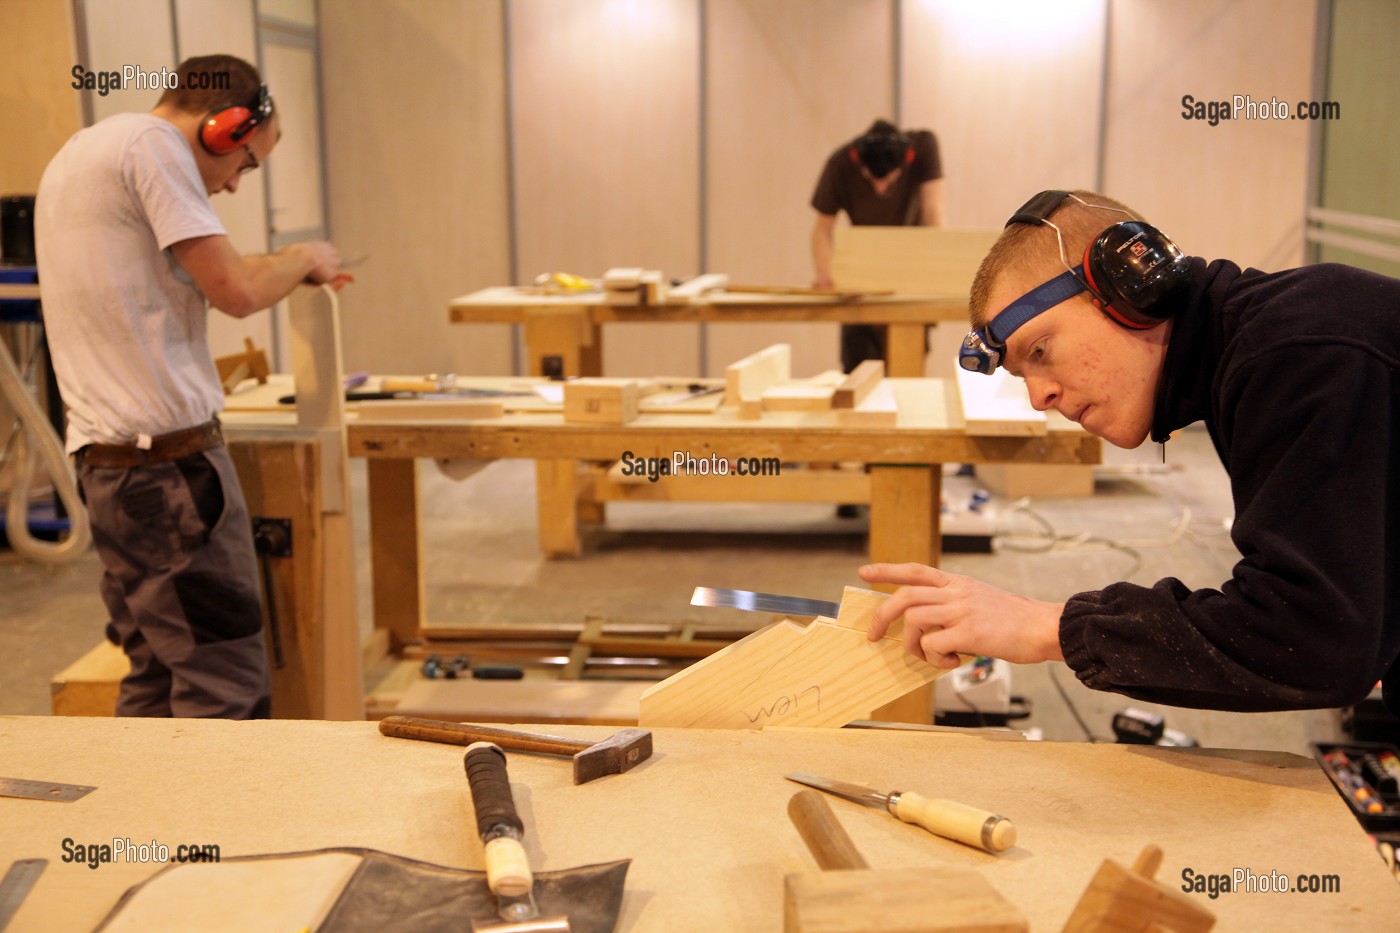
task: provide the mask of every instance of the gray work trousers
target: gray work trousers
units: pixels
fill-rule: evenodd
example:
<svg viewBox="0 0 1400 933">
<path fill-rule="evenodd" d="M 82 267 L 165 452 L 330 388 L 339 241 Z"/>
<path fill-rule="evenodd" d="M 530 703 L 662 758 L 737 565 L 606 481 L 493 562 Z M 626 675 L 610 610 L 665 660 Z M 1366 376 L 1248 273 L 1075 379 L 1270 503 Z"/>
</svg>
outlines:
<svg viewBox="0 0 1400 933">
<path fill-rule="evenodd" d="M 270 680 L 264 639 L 257 563 L 246 505 L 227 448 L 217 447 L 184 458 L 130 468 L 95 468 L 78 459 L 78 476 L 91 521 L 94 542 L 104 568 L 100 591 L 110 615 L 108 637 L 124 649 L 132 668 L 121 684 L 116 715 L 158 717 L 267 718 L 270 705 Z"/>
</svg>

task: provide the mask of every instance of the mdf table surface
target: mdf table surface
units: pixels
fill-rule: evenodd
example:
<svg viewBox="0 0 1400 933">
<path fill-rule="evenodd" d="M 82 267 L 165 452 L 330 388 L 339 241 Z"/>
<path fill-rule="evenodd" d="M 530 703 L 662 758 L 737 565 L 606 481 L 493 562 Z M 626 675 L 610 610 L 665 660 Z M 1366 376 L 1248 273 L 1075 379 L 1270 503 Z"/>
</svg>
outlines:
<svg viewBox="0 0 1400 933">
<path fill-rule="evenodd" d="M 1004 814 L 1018 826 L 1018 845 L 998 857 L 934 836 L 876 810 L 831 798 L 836 817 L 874 868 L 974 869 L 1026 915 L 1034 931 L 1059 930 L 1104 857 L 1129 865 L 1149 842 L 1165 852 L 1157 880 L 1180 889 L 1182 872 L 1336 876 L 1337 892 L 1191 894 L 1218 917 L 1217 930 L 1392 930 L 1400 911 L 1400 889 L 1314 761 L 1286 754 L 1018 741 L 949 733 L 872 730 L 719 731 L 656 729 L 654 757 L 630 772 L 574 787 L 566 759 L 508 752 L 511 782 L 535 870 L 559 869 L 623 858 L 632 859 L 618 929 L 627 933 L 780 930 L 784 874 L 819 870 L 786 815 L 787 800 L 800 788 L 782 776 L 799 770 L 952 799 Z M 47 858 L 49 864 L 8 929 L 15 932 L 93 929 L 126 889 L 159 871 L 158 864 L 64 864 L 62 840 L 90 843 L 216 844 L 224 857 L 355 845 L 457 868 L 482 868 L 460 747 L 382 737 L 373 723 L 0 717 L 0 758 L 5 776 L 94 785 L 98 789 L 72 804 L 0 797 L 0 869 L 17 858 Z M 541 730 L 601 740 L 611 728 L 554 726 Z"/>
</svg>

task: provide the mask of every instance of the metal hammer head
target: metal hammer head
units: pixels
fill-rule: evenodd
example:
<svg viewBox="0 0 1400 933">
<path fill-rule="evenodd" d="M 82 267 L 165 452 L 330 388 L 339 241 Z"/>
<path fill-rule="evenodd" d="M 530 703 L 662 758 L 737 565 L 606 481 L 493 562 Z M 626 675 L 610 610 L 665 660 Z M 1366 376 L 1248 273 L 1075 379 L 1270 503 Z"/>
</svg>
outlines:
<svg viewBox="0 0 1400 933">
<path fill-rule="evenodd" d="M 624 728 L 605 740 L 593 744 L 573 756 L 574 774 L 574 784 L 579 785 L 605 775 L 624 773 L 652 755 L 652 735 L 650 731 L 636 728 Z"/>
</svg>

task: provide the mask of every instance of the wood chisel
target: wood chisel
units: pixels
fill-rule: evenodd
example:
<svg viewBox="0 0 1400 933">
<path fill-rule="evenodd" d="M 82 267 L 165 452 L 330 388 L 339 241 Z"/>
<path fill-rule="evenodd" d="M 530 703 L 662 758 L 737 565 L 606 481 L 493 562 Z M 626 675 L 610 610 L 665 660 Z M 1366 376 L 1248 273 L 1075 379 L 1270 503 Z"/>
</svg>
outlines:
<svg viewBox="0 0 1400 933">
<path fill-rule="evenodd" d="M 696 587 L 691 600 L 691 605 L 730 608 L 752 611 L 776 613 L 798 616 L 821 616 L 833 619 L 838 617 L 840 603 L 740 590 L 705 587 Z"/>
<path fill-rule="evenodd" d="M 996 854 L 1012 847 L 1017 839 L 1014 825 L 1005 817 L 952 801 L 927 798 L 912 792 L 893 791 L 885 795 L 867 786 L 842 782 L 805 773 L 786 774 L 788 779 L 867 806 L 885 809 L 900 820 L 920 826 L 932 833 Z"/>
</svg>

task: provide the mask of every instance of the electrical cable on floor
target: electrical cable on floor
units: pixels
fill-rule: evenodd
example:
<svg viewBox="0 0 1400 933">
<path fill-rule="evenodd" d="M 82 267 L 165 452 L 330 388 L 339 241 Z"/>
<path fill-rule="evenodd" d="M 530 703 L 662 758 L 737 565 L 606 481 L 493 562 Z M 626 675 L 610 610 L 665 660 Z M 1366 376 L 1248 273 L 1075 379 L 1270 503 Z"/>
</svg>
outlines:
<svg viewBox="0 0 1400 933">
<path fill-rule="evenodd" d="M 1066 691 L 1055 676 L 1053 667 L 1047 667 L 1047 672 L 1053 685 L 1067 706 L 1072 716 L 1085 734 L 1088 742 L 1097 744 L 1100 740 L 1092 732 L 1082 717 Z"/>
</svg>

